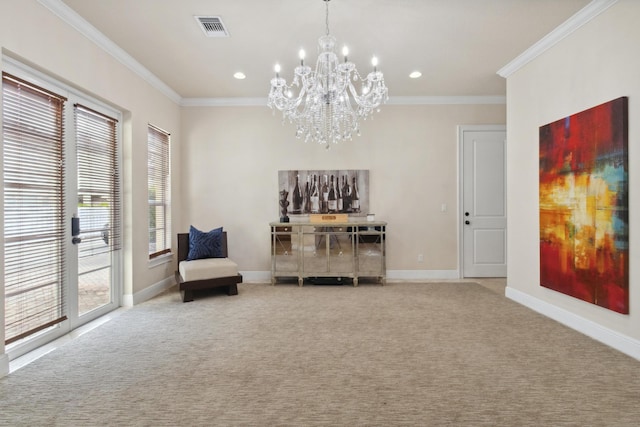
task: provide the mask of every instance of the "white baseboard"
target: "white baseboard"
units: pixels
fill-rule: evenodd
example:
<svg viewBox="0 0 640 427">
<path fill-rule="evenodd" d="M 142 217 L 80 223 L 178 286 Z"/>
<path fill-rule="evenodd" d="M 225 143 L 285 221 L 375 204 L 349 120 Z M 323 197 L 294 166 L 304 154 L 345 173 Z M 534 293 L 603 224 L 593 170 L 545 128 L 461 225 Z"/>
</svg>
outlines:
<svg viewBox="0 0 640 427">
<path fill-rule="evenodd" d="M 7 354 L 4 354 L 0 355 L 0 378 L 1 378 L 9 374 L 9 361 L 8 356 Z"/>
<path fill-rule="evenodd" d="M 121 307 L 133 307 L 133 295 L 131 294 L 124 294 L 122 297 Z"/>
<path fill-rule="evenodd" d="M 127 294 L 123 295 L 122 306 L 127 307 L 131 307 L 146 301 L 156 296 L 170 288 L 176 284 L 174 277 L 173 276 L 164 279 L 134 294 Z"/>
<path fill-rule="evenodd" d="M 240 273 L 243 277 L 243 283 L 271 283 L 271 271 L 240 271 Z"/>
<path fill-rule="evenodd" d="M 387 270 L 387 281 L 408 281 L 431 280 L 442 280 L 459 279 L 460 277 L 458 270 Z"/>
<path fill-rule="evenodd" d="M 506 297 L 556 321 L 617 350 L 635 359 L 640 360 L 640 341 L 619 333 L 575 314 L 510 287 L 506 287 L 505 292 Z"/>
<path fill-rule="evenodd" d="M 458 270 L 387 270 L 387 281 L 409 281 L 432 280 L 445 280 L 458 279 L 460 278 Z M 241 271 L 244 283 L 271 283 L 271 271 Z"/>
</svg>

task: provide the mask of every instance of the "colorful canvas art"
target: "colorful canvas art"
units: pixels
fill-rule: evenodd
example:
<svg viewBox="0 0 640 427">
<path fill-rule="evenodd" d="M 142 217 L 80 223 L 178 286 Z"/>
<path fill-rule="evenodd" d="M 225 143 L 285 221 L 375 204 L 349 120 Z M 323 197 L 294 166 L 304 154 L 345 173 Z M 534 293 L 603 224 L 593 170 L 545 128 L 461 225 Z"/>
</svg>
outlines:
<svg viewBox="0 0 640 427">
<path fill-rule="evenodd" d="M 623 314 L 629 313 L 628 169 L 628 97 L 622 97 L 540 127 L 539 136 L 540 279 L 542 286 Z"/>
</svg>

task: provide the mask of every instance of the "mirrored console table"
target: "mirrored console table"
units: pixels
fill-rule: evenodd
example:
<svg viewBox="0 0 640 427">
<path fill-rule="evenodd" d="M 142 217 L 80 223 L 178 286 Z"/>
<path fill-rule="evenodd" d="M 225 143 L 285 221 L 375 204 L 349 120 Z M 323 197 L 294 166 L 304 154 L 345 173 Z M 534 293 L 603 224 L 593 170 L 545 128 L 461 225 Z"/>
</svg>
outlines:
<svg viewBox="0 0 640 427">
<path fill-rule="evenodd" d="M 316 223 L 302 222 L 288 223 L 276 222 L 270 223 L 271 231 L 271 277 L 272 285 L 276 283 L 278 278 L 291 277 L 297 278 L 299 286 L 303 285 L 305 278 L 351 278 L 355 287 L 360 277 L 376 278 L 382 284 L 386 284 L 386 222 L 363 222 L 327 223 Z"/>
</svg>

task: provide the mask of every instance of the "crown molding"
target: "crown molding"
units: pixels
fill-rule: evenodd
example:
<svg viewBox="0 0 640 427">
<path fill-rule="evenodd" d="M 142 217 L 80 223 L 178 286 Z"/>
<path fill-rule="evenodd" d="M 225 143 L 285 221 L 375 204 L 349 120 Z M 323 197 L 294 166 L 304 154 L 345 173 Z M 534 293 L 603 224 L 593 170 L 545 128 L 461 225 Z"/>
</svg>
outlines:
<svg viewBox="0 0 640 427">
<path fill-rule="evenodd" d="M 60 0 L 39 0 L 37 1 L 65 22 L 97 45 L 151 85 L 177 104 L 181 103 L 181 96 L 157 77 L 125 51 L 117 45 L 73 10 Z"/>
<path fill-rule="evenodd" d="M 267 106 L 267 98 L 183 98 L 175 91 L 157 77 L 125 51 L 117 45 L 68 6 L 61 0 L 37 0 L 41 4 L 65 22 L 97 45 L 174 102 L 184 107 L 196 107 Z M 506 104 L 506 96 L 399 96 L 389 98 L 388 105 L 473 105 Z M 603 0 L 593 0 L 598 2 Z M 610 2 L 615 0 L 605 0 Z"/>
<path fill-rule="evenodd" d="M 386 105 L 477 105 L 500 104 L 506 104 L 506 96 L 417 96 L 413 97 L 409 96 L 399 97 L 390 97 Z M 184 107 L 229 107 L 236 106 L 251 107 L 258 106 L 262 107 L 267 106 L 267 98 L 183 98 L 180 105 Z"/>
<path fill-rule="evenodd" d="M 498 104 L 506 104 L 506 96 L 399 96 L 393 97 L 392 95 L 387 103 L 389 105 L 475 105 Z"/>
<path fill-rule="evenodd" d="M 505 79 L 546 51 L 554 46 L 566 37 L 590 21 L 616 3 L 619 0 L 592 0 L 591 2 L 566 21 L 499 70 L 496 73 Z"/>
<path fill-rule="evenodd" d="M 228 107 L 235 106 L 252 107 L 256 106 L 265 107 L 267 106 L 267 98 L 252 98 L 235 97 L 231 98 L 182 98 L 180 105 L 184 107 Z"/>
</svg>

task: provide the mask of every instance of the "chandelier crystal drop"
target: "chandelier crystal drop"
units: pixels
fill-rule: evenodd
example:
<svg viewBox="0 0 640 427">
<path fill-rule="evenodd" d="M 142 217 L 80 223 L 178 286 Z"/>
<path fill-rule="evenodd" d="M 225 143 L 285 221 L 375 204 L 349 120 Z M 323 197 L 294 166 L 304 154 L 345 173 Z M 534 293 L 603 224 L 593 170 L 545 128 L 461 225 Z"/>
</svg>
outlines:
<svg viewBox="0 0 640 427">
<path fill-rule="evenodd" d="M 280 75 L 280 65 L 275 65 L 275 77 L 271 79 L 271 86 L 267 106 L 283 111 L 283 122 L 287 120 L 296 125 L 296 137 L 323 144 L 334 143 L 352 139 L 353 134 L 359 135 L 359 119 L 367 119 L 380 105 L 388 100 L 388 92 L 382 72 L 377 70 L 377 58 L 373 57 L 372 62 L 373 70 L 364 79 L 358 72 L 354 64 L 348 60 L 348 50 L 345 45 L 342 51 L 344 61 L 340 61 L 336 52 L 336 39 L 329 34 L 329 0 L 324 0 L 326 7 L 326 34 L 319 38 L 319 53 L 314 70 L 305 63 L 305 50 L 300 51 L 300 65 L 295 68 L 294 77 L 290 85 Z"/>
</svg>

